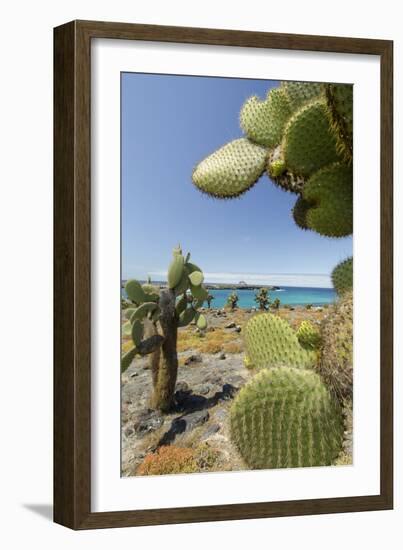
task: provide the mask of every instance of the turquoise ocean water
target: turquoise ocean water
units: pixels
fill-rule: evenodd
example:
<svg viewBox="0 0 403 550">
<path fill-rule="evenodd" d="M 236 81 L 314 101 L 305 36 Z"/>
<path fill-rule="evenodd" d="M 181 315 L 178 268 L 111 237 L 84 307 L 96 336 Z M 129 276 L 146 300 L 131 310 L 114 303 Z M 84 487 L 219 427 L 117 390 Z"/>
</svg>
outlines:
<svg viewBox="0 0 403 550">
<path fill-rule="evenodd" d="M 301 306 L 309 304 L 316 306 L 333 303 L 337 297 L 334 289 L 328 288 L 287 287 L 281 287 L 281 290 L 274 291 L 270 291 L 270 296 L 272 300 L 279 298 L 282 305 L 288 304 L 294 306 Z M 239 297 L 238 307 L 247 308 L 256 307 L 257 305 L 254 300 L 255 295 L 255 291 L 251 290 L 236 290 Z M 215 308 L 221 308 L 226 304 L 227 298 L 231 291 L 227 290 L 208 290 L 214 297 L 211 306 Z"/>
<path fill-rule="evenodd" d="M 334 289 L 328 288 L 289 287 L 281 287 L 281 289 L 276 291 L 270 291 L 270 296 L 272 300 L 279 298 L 282 305 L 303 306 L 309 304 L 316 306 L 333 303 L 337 297 Z M 258 306 L 254 301 L 255 290 L 237 290 L 239 298 L 238 307 L 243 308 L 250 308 Z M 214 297 L 211 306 L 214 308 L 222 308 L 226 303 L 228 296 L 232 291 L 230 290 L 210 290 L 209 291 Z M 122 290 L 122 295 L 125 296 L 124 290 Z"/>
</svg>

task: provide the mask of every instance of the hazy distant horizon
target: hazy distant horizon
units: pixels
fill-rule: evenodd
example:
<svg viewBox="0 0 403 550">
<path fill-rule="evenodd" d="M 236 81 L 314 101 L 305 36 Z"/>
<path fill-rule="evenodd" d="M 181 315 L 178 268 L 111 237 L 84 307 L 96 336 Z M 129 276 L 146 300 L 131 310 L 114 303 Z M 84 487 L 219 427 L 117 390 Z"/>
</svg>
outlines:
<svg viewBox="0 0 403 550">
<path fill-rule="evenodd" d="M 284 287 L 329 288 L 333 288 L 330 275 L 322 274 L 256 274 L 234 273 L 230 274 L 218 273 L 214 274 L 208 273 L 204 273 L 205 281 L 206 284 L 240 284 L 242 281 L 248 285 L 264 285 Z M 138 277 L 139 280 L 144 281 L 150 276 L 152 280 L 157 283 L 167 283 L 167 274 L 165 270 L 161 272 L 149 272 L 142 277 Z M 123 277 L 121 281 L 125 281 L 134 277 Z"/>
</svg>

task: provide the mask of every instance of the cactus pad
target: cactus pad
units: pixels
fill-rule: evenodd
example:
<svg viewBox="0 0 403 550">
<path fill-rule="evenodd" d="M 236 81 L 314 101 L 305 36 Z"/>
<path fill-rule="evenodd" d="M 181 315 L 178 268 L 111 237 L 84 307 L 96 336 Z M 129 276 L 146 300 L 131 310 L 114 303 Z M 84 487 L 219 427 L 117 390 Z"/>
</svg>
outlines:
<svg viewBox="0 0 403 550">
<path fill-rule="evenodd" d="M 284 127 L 291 114 L 290 103 L 284 90 L 280 88 L 276 88 L 269 91 L 266 99 L 262 101 L 256 96 L 252 97 L 247 100 L 242 108 L 240 115 L 240 123 L 243 130 L 248 137 L 253 141 L 261 145 L 272 148 L 280 143 Z"/>
<path fill-rule="evenodd" d="M 309 229 L 307 222 L 307 213 L 310 207 L 311 206 L 309 202 L 305 200 L 300 196 L 297 200 L 293 208 L 292 213 L 293 218 L 297 226 L 302 229 L 305 230 Z"/>
<path fill-rule="evenodd" d="M 316 358 L 316 353 L 304 350 L 298 340 L 296 334 L 286 321 L 276 316 L 269 313 L 255 315 L 249 320 L 245 326 L 244 331 L 244 336 L 248 359 L 253 367 L 258 369 L 282 366 L 303 367 L 308 367 L 312 366 Z"/>
<path fill-rule="evenodd" d="M 337 457 L 341 449 L 343 433 L 343 425 L 340 407 L 322 382 L 318 374 L 310 370 L 282 367 L 283 368 L 266 369 L 257 374 L 249 383 L 242 388 L 231 407 L 230 416 L 231 437 L 248 466 L 255 469 L 288 468 L 331 465 Z"/>
<path fill-rule="evenodd" d="M 347 291 L 352 290 L 353 286 L 353 259 L 354 258 L 350 257 L 337 265 L 334 269 L 331 276 L 333 285 L 338 295 L 342 295 Z"/>
<path fill-rule="evenodd" d="M 332 237 L 342 237 L 350 235 L 353 231 L 353 180 L 352 169 L 343 164 L 335 163 L 320 170 L 313 175 L 304 186 L 302 197 L 312 205 L 308 210 L 306 214 L 306 223 L 308 227 L 322 235 Z"/>
<path fill-rule="evenodd" d="M 324 380 L 338 398 L 343 399 L 348 399 L 352 398 L 353 385 L 353 297 L 352 292 L 346 292 L 336 305 L 334 311 L 323 321 L 321 329 L 322 342 L 321 357 L 319 365 L 319 372 Z"/>
<path fill-rule="evenodd" d="M 300 82 L 282 82 L 281 89 L 285 92 L 292 110 L 295 111 L 308 102 L 309 102 L 322 95 L 324 90 L 322 83 Z"/>
<path fill-rule="evenodd" d="M 332 128 L 335 134 L 337 143 L 337 149 L 347 163 L 351 164 L 353 155 L 353 86 L 345 84 L 330 84 L 326 86 L 326 95 L 328 108 L 328 112 Z"/>
<path fill-rule="evenodd" d="M 300 325 L 296 334 L 299 342 L 304 349 L 311 350 L 315 350 L 319 348 L 321 340 L 320 333 L 318 329 L 309 321 L 303 321 Z"/>
<path fill-rule="evenodd" d="M 330 126 L 325 100 L 316 100 L 304 106 L 293 115 L 287 124 L 285 130 L 282 144 L 284 157 L 288 170 L 300 175 L 308 176 L 317 170 L 325 166 L 338 160 L 338 155 L 336 149 L 336 140 Z"/>
<path fill-rule="evenodd" d="M 251 142 L 247 139 L 241 138 L 225 145 L 199 163 L 193 172 L 192 178 L 194 183 L 198 188 L 201 191 L 217 198 L 227 198 L 239 196 L 245 192 L 253 186 L 264 171 L 267 152 L 264 148 Z"/>
</svg>

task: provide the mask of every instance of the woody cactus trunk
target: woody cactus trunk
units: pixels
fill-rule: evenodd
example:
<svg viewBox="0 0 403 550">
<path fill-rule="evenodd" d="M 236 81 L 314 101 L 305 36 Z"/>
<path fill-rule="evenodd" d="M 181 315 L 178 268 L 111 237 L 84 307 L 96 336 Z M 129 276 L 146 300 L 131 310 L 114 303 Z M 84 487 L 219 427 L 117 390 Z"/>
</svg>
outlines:
<svg viewBox="0 0 403 550">
<path fill-rule="evenodd" d="M 135 307 L 124 310 L 127 321 L 123 327 L 123 333 L 131 336 L 134 345 L 122 358 L 122 372 L 128 368 L 136 355 L 150 355 L 153 390 L 151 398 L 151 407 L 166 412 L 170 410 L 173 405 L 178 366 L 177 343 L 178 328 L 185 326 L 194 320 L 199 330 L 204 330 L 207 325 L 205 317 L 199 313 L 198 309 L 207 298 L 207 292 L 202 284 L 204 279 L 202 271 L 196 265 L 189 262 L 190 255 L 184 256 L 179 246 L 173 250 L 173 258 L 168 270 L 168 279 L 167 288 L 160 289 L 149 283 L 141 285 L 137 280 L 128 280 L 125 287 L 126 293 Z M 193 300 L 188 299 L 188 292 L 192 293 Z"/>
</svg>

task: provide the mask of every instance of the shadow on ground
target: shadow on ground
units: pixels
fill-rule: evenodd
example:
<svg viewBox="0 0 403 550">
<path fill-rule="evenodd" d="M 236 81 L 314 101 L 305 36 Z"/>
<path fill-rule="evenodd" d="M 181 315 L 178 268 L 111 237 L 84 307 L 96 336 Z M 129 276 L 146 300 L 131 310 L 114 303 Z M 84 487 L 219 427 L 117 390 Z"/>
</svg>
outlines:
<svg viewBox="0 0 403 550">
<path fill-rule="evenodd" d="M 50 504 L 23 504 L 23 507 L 28 510 L 44 518 L 49 521 L 53 521 L 53 506 Z"/>
</svg>

